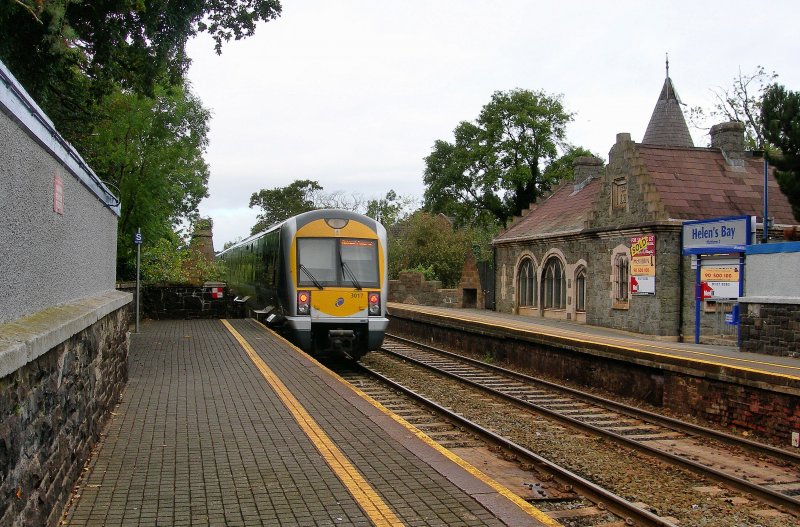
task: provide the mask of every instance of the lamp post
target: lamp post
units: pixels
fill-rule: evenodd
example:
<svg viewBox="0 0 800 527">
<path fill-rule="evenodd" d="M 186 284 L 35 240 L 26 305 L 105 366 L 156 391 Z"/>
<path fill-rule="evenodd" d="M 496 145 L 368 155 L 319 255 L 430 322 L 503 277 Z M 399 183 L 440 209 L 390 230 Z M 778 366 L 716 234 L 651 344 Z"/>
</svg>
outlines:
<svg viewBox="0 0 800 527">
<path fill-rule="evenodd" d="M 768 211 L 768 162 L 765 148 L 762 153 L 763 159 L 763 222 L 762 243 L 768 243 L 768 230 L 769 226 Z"/>
</svg>

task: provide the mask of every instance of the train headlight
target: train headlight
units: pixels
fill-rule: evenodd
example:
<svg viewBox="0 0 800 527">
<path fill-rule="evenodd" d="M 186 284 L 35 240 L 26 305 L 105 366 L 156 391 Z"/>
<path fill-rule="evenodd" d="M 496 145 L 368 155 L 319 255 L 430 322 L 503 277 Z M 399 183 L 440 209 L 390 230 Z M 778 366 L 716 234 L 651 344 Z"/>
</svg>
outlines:
<svg viewBox="0 0 800 527">
<path fill-rule="evenodd" d="M 298 291 L 297 296 L 297 315 L 308 315 L 310 312 L 310 291 Z"/>
<path fill-rule="evenodd" d="M 380 316 L 381 312 L 380 294 L 376 292 L 371 292 L 368 296 L 368 312 L 370 316 Z"/>
</svg>

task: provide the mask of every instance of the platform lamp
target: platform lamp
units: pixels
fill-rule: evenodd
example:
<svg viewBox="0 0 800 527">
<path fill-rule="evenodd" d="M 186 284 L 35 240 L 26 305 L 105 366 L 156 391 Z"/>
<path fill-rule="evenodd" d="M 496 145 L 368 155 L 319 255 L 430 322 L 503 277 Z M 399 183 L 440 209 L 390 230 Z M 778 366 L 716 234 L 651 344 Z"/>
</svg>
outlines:
<svg viewBox="0 0 800 527">
<path fill-rule="evenodd" d="M 755 150 L 752 152 L 754 157 L 762 157 L 763 161 L 763 215 L 762 238 L 762 243 L 768 243 L 768 234 L 771 223 L 768 214 L 768 168 L 769 166 L 767 156 L 766 148 L 762 143 L 762 150 Z"/>
</svg>

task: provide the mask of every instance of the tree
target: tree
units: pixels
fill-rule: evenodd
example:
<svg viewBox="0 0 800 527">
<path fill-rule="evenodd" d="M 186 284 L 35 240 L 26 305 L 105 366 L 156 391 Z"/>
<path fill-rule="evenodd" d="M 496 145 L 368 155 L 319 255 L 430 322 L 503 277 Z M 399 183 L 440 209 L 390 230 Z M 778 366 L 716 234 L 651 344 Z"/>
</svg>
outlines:
<svg viewBox="0 0 800 527">
<path fill-rule="evenodd" d="M 773 84 L 765 91 L 761 111 L 761 117 L 766 141 L 780 150 L 780 154 L 776 155 L 767 150 L 770 162 L 776 167 L 776 176 L 782 191 L 787 197 L 792 205 L 794 217 L 800 222 L 800 92 L 787 91 L 782 85 Z"/>
<path fill-rule="evenodd" d="M 251 234 L 255 234 L 264 230 L 274 224 L 301 213 L 316 209 L 314 198 L 315 193 L 323 189 L 317 182 L 309 180 L 297 180 L 285 187 L 278 187 L 271 189 L 264 189 L 251 195 L 249 208 L 260 207 L 261 211 L 257 218 L 257 223 L 251 228 Z"/>
<path fill-rule="evenodd" d="M 146 241 L 170 236 L 178 224 L 196 219 L 199 202 L 207 195 L 208 167 L 202 157 L 208 143 L 207 137 L 210 114 L 188 88 L 174 87 L 165 88 L 158 86 L 153 98 L 115 90 L 98 104 L 98 121 L 86 136 L 80 150 L 86 154 L 96 172 L 116 189 L 121 202 L 121 216 L 118 223 L 118 273 L 121 278 L 130 278 L 134 268 L 133 233 L 140 227 Z"/>
<path fill-rule="evenodd" d="M 560 96 L 552 96 L 542 92 L 518 89 L 507 92 L 495 92 L 488 104 L 484 106 L 475 123 L 461 122 L 454 131 L 454 143 L 437 139 L 430 155 L 425 158 L 425 209 L 454 216 L 458 225 L 493 222 L 501 224 L 527 207 L 541 194 L 557 183 L 555 172 L 545 173 L 545 167 L 567 148 L 565 129 L 573 114 L 564 109 Z"/>
<path fill-rule="evenodd" d="M 431 269 L 434 277 L 442 282 L 444 287 L 454 287 L 460 279 L 467 252 L 471 250 L 470 239 L 465 230 L 454 230 L 448 220 L 440 215 L 434 215 L 421 211 L 412 215 L 403 222 L 401 232 L 390 236 L 389 243 L 389 277 L 396 278 L 402 270 L 421 269 Z"/>
<path fill-rule="evenodd" d="M 365 214 L 386 226 L 390 226 L 404 219 L 408 216 L 408 210 L 413 204 L 413 199 L 409 197 L 404 197 L 398 196 L 394 190 L 389 190 L 383 199 L 370 199 L 367 203 Z"/>
<path fill-rule="evenodd" d="M 711 90 L 716 100 L 714 107 L 707 111 L 701 107 L 694 107 L 690 109 L 690 116 L 689 120 L 695 128 L 710 130 L 709 119 L 715 120 L 714 124 L 731 121 L 742 122 L 745 126 L 745 136 L 746 146 L 752 150 L 763 148 L 764 142 L 762 119 L 762 102 L 766 89 L 778 76 L 775 72 L 769 73 L 761 66 L 757 66 L 755 72 L 751 74 L 743 74 L 740 70 L 738 75 L 733 78 L 732 85 L 726 88 L 720 87 Z"/>
<path fill-rule="evenodd" d="M 54 122 L 63 135 L 72 142 L 93 113 L 93 102 L 108 94 L 116 87 L 152 96 L 157 83 L 175 84 L 180 82 L 189 65 L 185 50 L 186 40 L 200 32 L 208 32 L 215 41 L 215 49 L 220 54 L 223 41 L 244 38 L 253 34 L 258 20 L 268 21 L 281 15 L 279 0 L 148 0 L 144 1 L 112 0 L 101 2 L 78 0 L 13 0 L 0 3 L 0 57 Z"/>
</svg>

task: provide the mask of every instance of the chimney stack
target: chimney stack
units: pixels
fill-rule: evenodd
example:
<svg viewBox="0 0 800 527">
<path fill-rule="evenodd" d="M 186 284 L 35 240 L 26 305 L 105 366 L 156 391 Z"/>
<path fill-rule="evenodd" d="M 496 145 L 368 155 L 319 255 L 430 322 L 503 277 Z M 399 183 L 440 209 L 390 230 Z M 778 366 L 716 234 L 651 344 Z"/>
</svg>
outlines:
<svg viewBox="0 0 800 527">
<path fill-rule="evenodd" d="M 593 178 L 599 177 L 603 166 L 603 162 L 600 158 L 593 156 L 581 156 L 574 159 L 572 164 L 574 173 L 573 181 L 575 186 L 575 190 L 579 190 L 581 188 Z"/>
<path fill-rule="evenodd" d="M 744 125 L 740 122 L 733 121 L 719 124 L 712 126 L 710 132 L 712 148 L 720 148 L 728 160 L 739 160 L 743 159 L 744 149 Z"/>
</svg>

